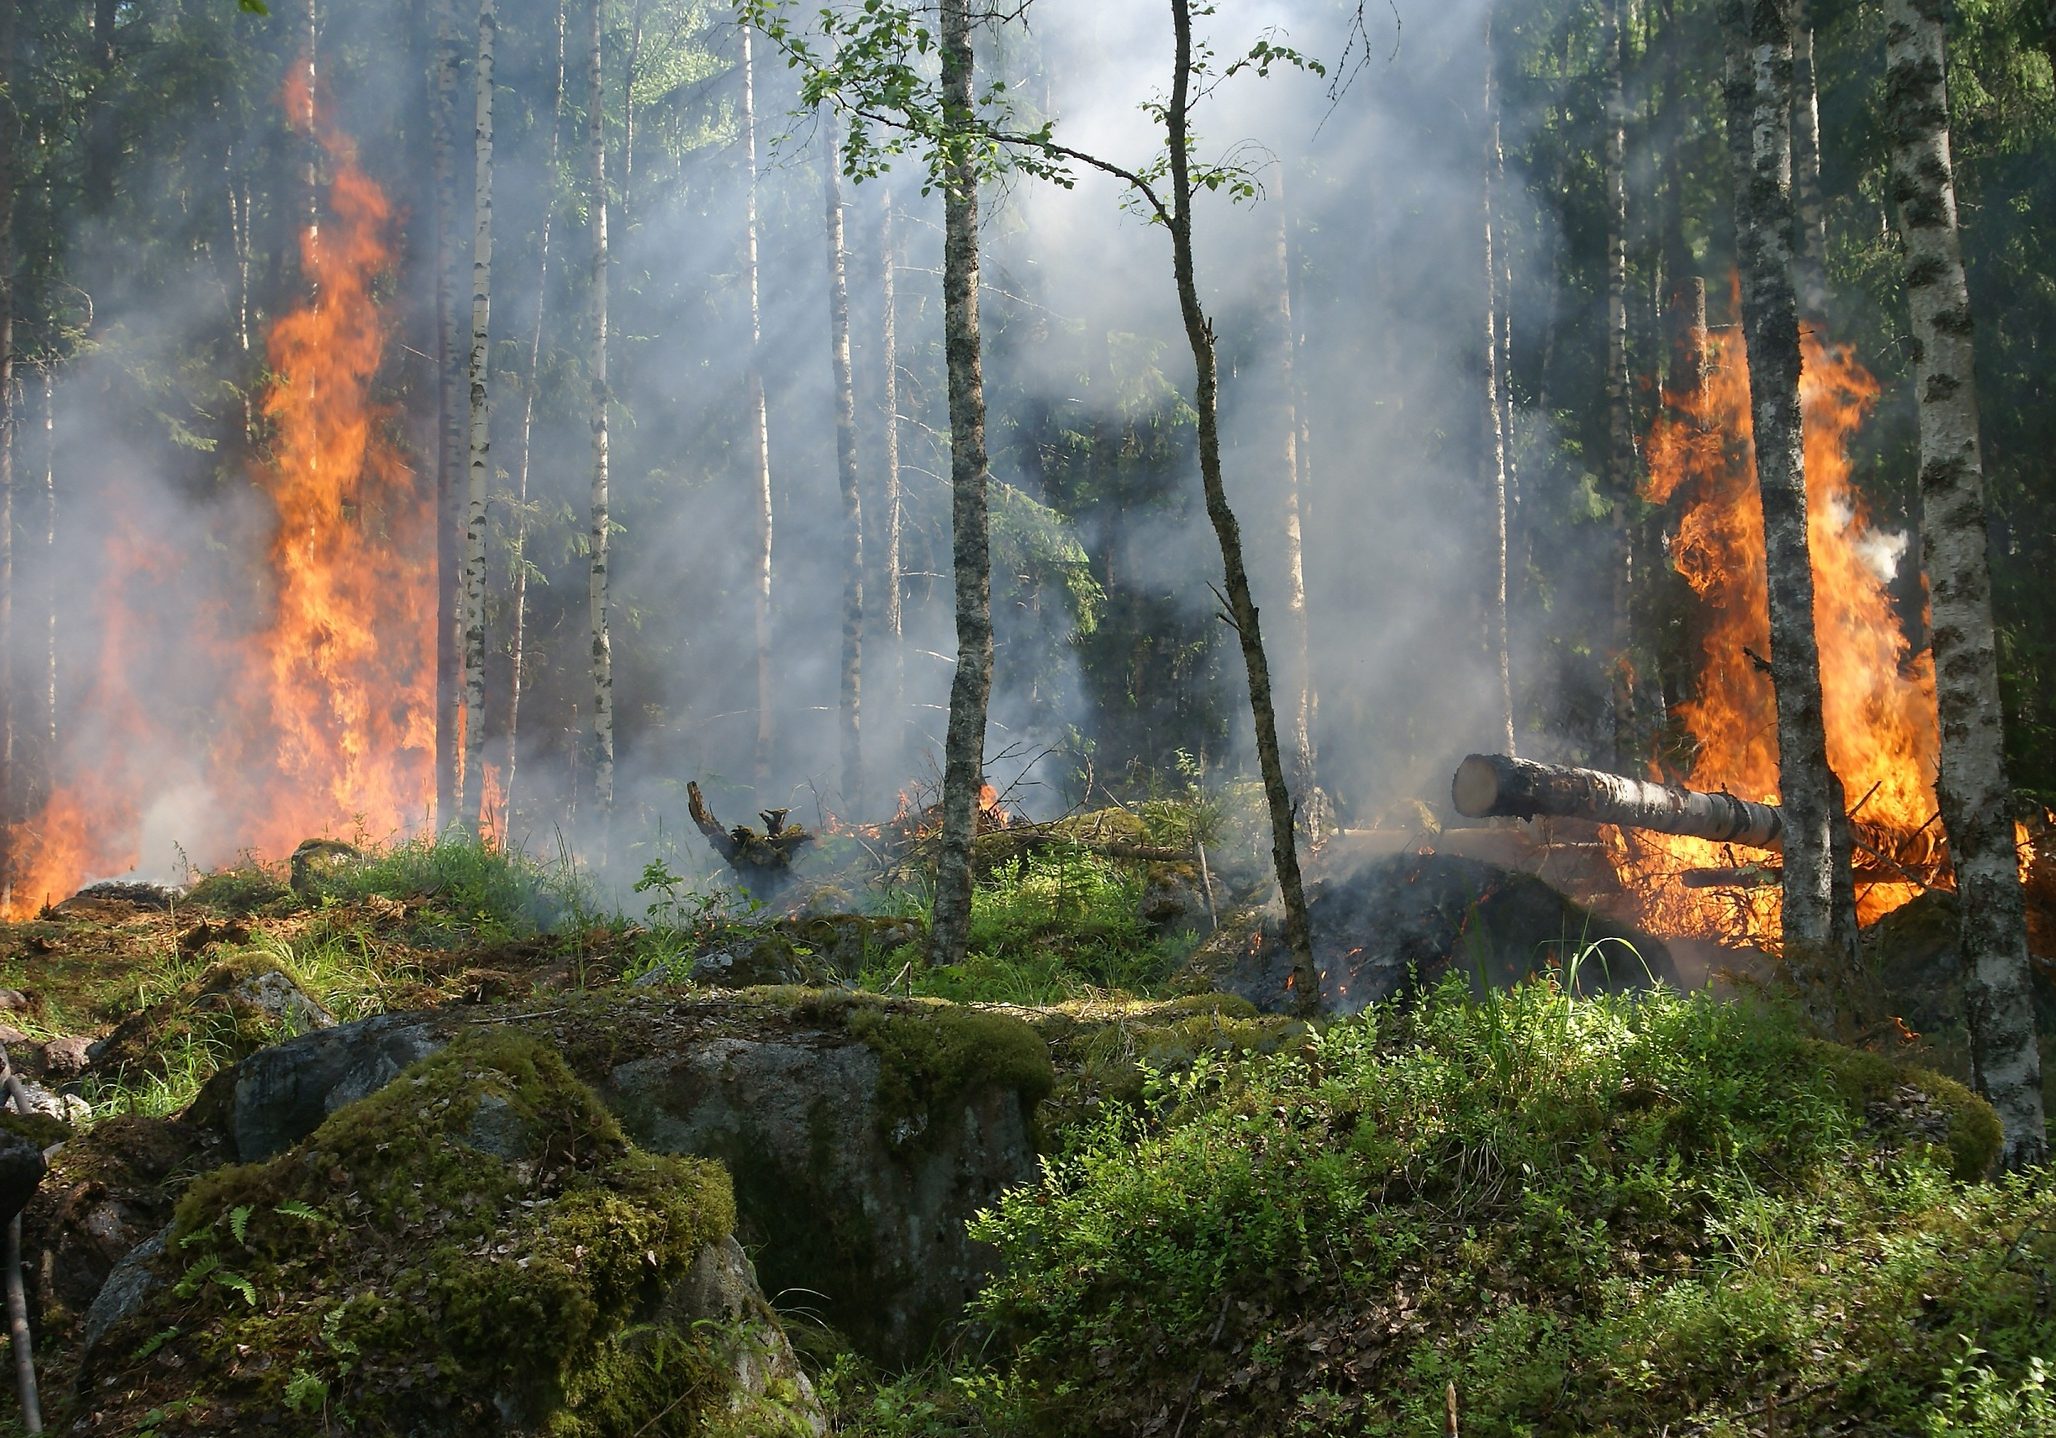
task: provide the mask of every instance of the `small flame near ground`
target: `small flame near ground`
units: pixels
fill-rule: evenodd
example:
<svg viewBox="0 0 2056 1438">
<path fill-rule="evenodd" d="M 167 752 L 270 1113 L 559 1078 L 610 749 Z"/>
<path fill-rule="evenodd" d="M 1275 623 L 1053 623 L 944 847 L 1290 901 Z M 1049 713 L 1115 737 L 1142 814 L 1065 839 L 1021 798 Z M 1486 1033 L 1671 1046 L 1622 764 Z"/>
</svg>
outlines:
<svg viewBox="0 0 2056 1438">
<path fill-rule="evenodd" d="M 1848 347 L 1830 344 L 1810 329 L 1804 337 L 1802 404 L 1811 550 L 1828 753 L 1872 853 L 1859 856 L 1858 910 L 1865 923 L 1893 910 L 1944 876 L 1934 786 L 1939 741 L 1932 662 L 1927 652 L 1914 653 L 1889 589 L 1906 540 L 1879 531 L 1851 482 L 1850 444 L 1877 399 L 1879 385 Z M 1739 327 L 1709 334 L 1707 379 L 1694 393 L 1666 393 L 1665 412 L 1649 437 L 1647 499 L 1682 504 L 1670 560 L 1698 597 L 1699 657 L 1693 698 L 1675 713 L 1694 744 L 1687 784 L 1772 802 L 1777 798 L 1777 744 L 1774 690 L 1758 659 L 1770 652 L 1763 522 L 1754 464 L 1747 359 Z M 1778 889 L 1690 890 L 1675 882 L 1683 869 L 1728 867 L 1750 858 L 1705 840 L 1608 830 L 1605 837 L 1623 879 L 1640 899 L 1641 921 L 1659 933 L 1709 935 L 1775 945 L 1780 930 Z"/>
<path fill-rule="evenodd" d="M 42 810 L 8 834 L 12 878 L 0 915 L 14 919 L 140 861 L 146 817 L 158 808 L 177 809 L 202 833 L 170 832 L 195 863 L 224 863 L 240 851 L 275 860 L 312 835 L 385 838 L 420 826 L 433 800 L 432 504 L 394 437 L 397 415 L 370 398 L 387 342 L 376 286 L 391 265 L 389 200 L 358 164 L 352 142 L 318 115 L 302 63 L 291 68 L 283 105 L 296 129 L 312 123 L 332 171 L 324 223 L 302 233 L 301 256 L 310 298 L 271 325 L 266 352 L 275 380 L 261 407 L 269 429 L 269 460 L 253 477 L 277 518 L 257 583 L 223 587 L 264 596 L 256 619 L 226 596 L 187 617 L 164 615 L 171 579 L 191 565 L 112 522 L 104 540 L 110 582 L 98 596 L 99 646 L 92 689 L 58 760 L 58 785 Z M 171 648 L 186 678 L 204 677 L 207 712 L 162 713 L 138 652 L 151 644 Z"/>
</svg>

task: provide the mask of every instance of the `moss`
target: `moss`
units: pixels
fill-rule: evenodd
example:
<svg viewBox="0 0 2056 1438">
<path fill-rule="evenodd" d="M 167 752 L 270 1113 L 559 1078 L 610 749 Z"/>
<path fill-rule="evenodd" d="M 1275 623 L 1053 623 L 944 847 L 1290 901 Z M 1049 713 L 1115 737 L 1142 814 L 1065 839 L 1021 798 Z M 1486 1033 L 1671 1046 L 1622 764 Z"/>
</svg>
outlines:
<svg viewBox="0 0 2056 1438">
<path fill-rule="evenodd" d="M 232 1432 L 282 1421 L 288 1382 L 325 1384 L 329 1413 L 359 1432 L 502 1433 L 512 1413 L 561 1435 L 685 1432 L 704 1409 L 692 1390 L 653 1396 L 630 1416 L 634 1396 L 597 1386 L 592 1375 L 631 1366 L 638 1335 L 702 1250 L 732 1230 L 735 1208 L 727 1176 L 714 1163 L 640 1153 L 555 1051 L 518 1032 L 467 1035 L 369 1098 L 336 1113 L 300 1146 L 266 1163 L 224 1169 L 195 1182 L 177 1206 L 164 1276 L 175 1281 L 168 1295 L 102 1346 L 107 1354 L 132 1354 L 141 1340 L 170 1326 L 179 1391 L 205 1394 L 205 1413 L 182 1431 Z M 147 1406 L 170 1376 L 158 1361 L 116 1360 L 115 1387 Z"/>
<path fill-rule="evenodd" d="M 1899 1064 L 1879 1054 L 1811 1040 L 1806 1049 L 1828 1070 L 1841 1096 L 1887 1132 L 1888 1137 L 1902 1141 L 1936 1142 L 1950 1154 L 1950 1172 L 1961 1181 L 1974 1181 L 1990 1174 L 2003 1145 L 2003 1127 L 1991 1106 L 1958 1081 L 1928 1069 Z"/>
<path fill-rule="evenodd" d="M 1015 1090 L 1030 1110 L 1054 1089 L 1055 1077 L 1047 1045 L 1026 1023 L 1005 1015 L 938 1004 L 900 1011 L 879 1003 L 858 1002 L 844 1009 L 846 1031 L 878 1053 L 881 1062 L 878 1092 L 879 1124 L 890 1145 L 897 1149 L 910 1145 L 975 1085 Z"/>
<path fill-rule="evenodd" d="M 0 1130 L 29 1140 L 39 1148 L 46 1149 L 72 1139 L 75 1131 L 71 1125 L 49 1114 L 37 1112 L 19 1113 L 9 1110 L 0 1111 Z"/>
</svg>

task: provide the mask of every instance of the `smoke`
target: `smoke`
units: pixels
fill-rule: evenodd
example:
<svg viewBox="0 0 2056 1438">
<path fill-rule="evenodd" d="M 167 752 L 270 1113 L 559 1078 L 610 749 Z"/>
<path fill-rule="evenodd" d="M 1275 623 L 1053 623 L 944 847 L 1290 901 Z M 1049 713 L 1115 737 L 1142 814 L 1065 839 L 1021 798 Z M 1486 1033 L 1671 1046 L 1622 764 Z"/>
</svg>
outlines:
<svg viewBox="0 0 2056 1438">
<path fill-rule="evenodd" d="M 613 630 L 619 755 L 614 869 L 702 867 L 683 817 L 685 780 L 698 778 L 723 814 L 771 806 L 875 818 L 937 767 L 953 653 L 939 207 L 914 163 L 844 192 L 865 526 L 864 792 L 842 793 L 836 719 L 846 521 L 836 485 L 818 117 L 797 114 L 794 75 L 758 40 L 762 325 L 774 501 L 774 743 L 766 792 L 755 789 L 754 513 L 743 373 L 749 349 L 736 30 L 720 10 L 678 0 L 606 10 L 613 425 Z M 1276 1 L 1205 18 L 1216 85 L 1195 115 L 1199 160 L 1247 167 L 1261 199 L 1206 193 L 1194 213 L 1202 296 L 1220 337 L 1228 472 L 1279 682 L 1294 672 L 1286 588 L 1284 402 L 1305 418 L 1304 562 L 1322 780 L 1361 819 L 1402 795 L 1438 796 L 1452 761 L 1497 732 L 1481 610 L 1490 564 L 1481 442 L 1483 1 L 1399 8 L 1404 27 L 1365 49 L 1348 8 Z M 226 26 L 218 60 L 160 135 L 132 119 L 113 212 L 74 223 L 57 246 L 94 302 L 90 355 L 66 366 L 55 407 L 60 544 L 49 556 L 18 544 L 17 609 L 46 580 L 59 589 L 61 776 L 100 773 L 130 795 L 94 865 L 227 862 L 264 827 L 205 779 L 209 734 L 239 673 L 207 635 L 258 630 L 271 598 L 262 560 L 277 522 L 251 478 L 270 458 L 270 436 L 245 437 L 244 408 L 264 393 L 263 332 L 306 291 L 288 236 L 304 204 L 298 151 L 275 104 L 299 20 Z M 985 193 L 985 326 L 997 536 L 993 781 L 1044 813 L 1185 749 L 1218 773 L 1250 762 L 1241 665 L 1211 592 L 1221 561 L 1202 511 L 1186 401 L 1192 381 L 1164 235 L 1116 179 L 1081 168 L 1071 189 L 1015 175 Z M 549 0 L 500 6 L 491 366 L 494 482 L 487 758 L 505 766 L 512 536 L 522 527 L 531 575 L 513 839 L 544 847 L 593 839 L 584 517 L 591 467 L 585 91 L 577 13 L 555 169 L 550 166 L 557 13 Z M 325 6 L 317 58 L 325 98 L 396 205 L 399 249 L 380 295 L 391 340 L 378 395 L 423 487 L 434 472 L 433 192 L 427 151 L 430 39 L 412 5 Z M 1169 92 L 1170 20 L 1162 8 L 1038 0 L 1026 29 L 980 35 L 986 69 L 1067 145 L 1151 173 L 1164 139 L 1146 106 Z M 896 209 L 906 635 L 896 652 L 885 633 L 880 215 L 887 195 Z M 1327 63 L 1354 54 L 1350 75 L 1220 73 L 1262 37 Z M 1534 274 L 1548 233 L 1516 169 L 1502 188 L 1518 271 Z M 1280 224 L 1290 258 L 1292 387 L 1282 376 Z M 530 449 L 519 443 L 530 339 L 541 314 Z M 40 672 L 33 626 L 16 621 L 12 673 Z M 1554 324 L 1550 297 L 1522 288 L 1516 324 Z M 1575 632 L 1579 585 L 1565 581 L 1551 626 Z M 124 528 L 165 560 L 145 568 L 109 540 Z M 1547 421 L 1528 414 L 1524 455 L 1551 451 Z M 469 137 L 469 67 L 459 75 L 460 141 Z M 1569 491 L 1564 475 L 1535 474 L 1531 496 Z M 1519 156 L 1524 118 L 1509 110 L 1506 150 Z M 552 217 L 547 280 L 538 246 L 545 212 Z M 511 497 L 525 457 L 529 505 Z M 120 717 L 147 710 L 144 741 Z"/>
</svg>

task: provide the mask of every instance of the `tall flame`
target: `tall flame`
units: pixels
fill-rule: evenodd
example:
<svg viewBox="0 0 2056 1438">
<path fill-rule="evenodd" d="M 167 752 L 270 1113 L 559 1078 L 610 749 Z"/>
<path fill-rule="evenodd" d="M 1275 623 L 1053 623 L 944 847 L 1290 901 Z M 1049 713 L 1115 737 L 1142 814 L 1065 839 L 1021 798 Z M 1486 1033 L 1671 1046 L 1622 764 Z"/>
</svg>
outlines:
<svg viewBox="0 0 2056 1438">
<path fill-rule="evenodd" d="M 1801 392 L 1811 554 L 1828 754 L 1860 826 L 1859 913 L 1866 922 L 1908 901 L 1919 888 L 1900 872 L 1916 866 L 1930 878 L 1939 858 L 1934 781 L 1939 743 L 1932 659 L 1912 650 L 1889 587 L 1906 542 L 1878 530 L 1851 481 L 1850 444 L 1877 398 L 1878 384 L 1847 347 L 1829 345 L 1811 331 L 1805 335 Z M 1666 395 L 1666 412 L 1649 437 L 1649 500 L 1683 505 L 1670 558 L 1699 599 L 1700 651 L 1694 694 L 1676 713 L 1693 742 L 1687 784 L 1774 802 L 1778 784 L 1775 699 L 1763 661 L 1770 653 L 1763 519 L 1755 472 L 1747 360 L 1739 328 L 1709 335 L 1708 375 L 1696 390 Z M 1720 933 L 1772 941 L 1778 933 L 1775 887 L 1717 896 L 1671 882 L 1681 869 L 1727 866 L 1732 857 L 1706 841 L 1642 834 L 1610 837 L 1625 876 L 1643 897 L 1644 919 L 1665 933 Z"/>
<path fill-rule="evenodd" d="M 313 223 L 302 233 L 301 256 L 311 295 L 270 327 L 266 351 L 276 380 L 262 402 L 272 441 L 270 460 L 254 478 L 277 516 L 260 583 L 268 602 L 254 627 L 227 605 L 192 617 L 176 636 L 183 655 L 209 669 L 213 712 L 181 722 L 143 701 L 127 635 L 162 606 L 161 590 L 136 580 L 162 558 L 116 527 L 106 537 L 107 571 L 118 578 L 103 594 L 97 678 L 85 715 L 59 760 L 63 781 L 42 812 L 9 835 L 15 879 L 3 915 L 20 918 L 91 878 L 130 868 L 138 859 L 141 817 L 177 783 L 204 787 L 204 805 L 233 829 L 198 843 L 176 834 L 200 862 L 219 862 L 242 850 L 278 858 L 308 836 L 341 832 L 383 837 L 419 824 L 434 793 L 432 507 L 395 440 L 396 414 L 371 399 L 387 341 L 375 285 L 391 264 L 389 201 L 359 165 L 349 139 L 317 117 L 302 64 L 292 69 L 283 101 L 295 125 L 313 124 L 334 173 L 318 244 Z M 191 772 L 176 776 L 150 756 L 179 755 Z"/>
</svg>

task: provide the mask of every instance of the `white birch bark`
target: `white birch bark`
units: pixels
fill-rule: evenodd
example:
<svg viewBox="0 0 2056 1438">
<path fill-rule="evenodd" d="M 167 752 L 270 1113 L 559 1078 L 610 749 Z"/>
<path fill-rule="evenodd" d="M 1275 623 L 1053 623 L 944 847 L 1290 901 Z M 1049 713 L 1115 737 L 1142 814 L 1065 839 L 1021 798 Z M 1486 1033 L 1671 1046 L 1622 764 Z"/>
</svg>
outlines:
<svg viewBox="0 0 2056 1438">
<path fill-rule="evenodd" d="M 1509 569 L 1506 413 L 1500 400 L 1500 362 L 1498 224 L 1496 209 L 1497 170 L 1501 145 L 1492 26 L 1496 7 L 1488 5 L 1484 25 L 1484 109 L 1487 132 L 1483 189 L 1483 241 L 1485 313 L 1483 376 L 1485 415 L 1485 484 L 1492 551 L 1488 594 L 1486 637 L 1497 702 L 1497 741 L 1509 756 L 1516 752 L 1511 686 L 1511 650 L 1508 617 L 1508 575 Z"/>
<path fill-rule="evenodd" d="M 746 151 L 746 267 L 750 321 L 750 347 L 745 367 L 754 493 L 755 547 L 751 580 L 756 690 L 756 727 L 753 760 L 754 785 L 760 793 L 766 791 L 774 732 L 772 636 L 771 632 L 774 520 L 773 495 L 769 451 L 767 407 L 763 371 L 759 260 L 758 142 L 756 133 L 752 26 L 742 26 L 742 117 Z"/>
<path fill-rule="evenodd" d="M 1824 320 L 1829 296 L 1826 273 L 1826 232 L 1821 173 L 1821 143 L 1817 78 L 1814 59 L 1814 32 L 1807 0 L 1796 0 L 1794 18 L 1793 164 L 1798 219 L 1795 243 L 1795 285 L 1800 314 L 1810 320 Z"/>
<path fill-rule="evenodd" d="M 863 808 L 863 772 L 861 730 L 861 676 L 863 613 L 863 515 L 856 443 L 855 402 L 851 356 L 846 251 L 839 154 L 833 111 L 823 112 L 825 223 L 829 275 L 831 375 L 834 389 L 836 448 L 845 540 L 839 675 L 842 800 L 852 814 Z"/>
<path fill-rule="evenodd" d="M 1793 206 L 1789 126 L 1792 86 L 1789 0 L 1723 0 L 1723 17 L 1732 52 L 1730 116 L 1745 125 L 1747 167 L 1738 174 L 1736 212 L 1757 473 L 1765 523 L 1773 686 L 1776 700 L 1781 805 L 1785 815 L 1782 922 L 1785 967 L 1815 1025 L 1832 1032 L 1840 993 L 1855 965 L 1855 917 L 1839 899 L 1848 887 L 1846 849 L 1838 857 L 1834 831 L 1842 813 L 1840 786 L 1827 763 L 1810 560 L 1799 390 L 1801 355 L 1792 277 Z"/>
<path fill-rule="evenodd" d="M 885 546 L 883 566 L 884 624 L 891 650 L 890 712 L 895 726 L 904 723 L 906 709 L 902 585 L 903 505 L 898 407 L 899 403 L 896 280 L 898 257 L 894 198 L 889 187 L 881 184 L 880 231 L 883 398 L 882 411 L 884 466 Z M 897 762 L 899 744 L 895 741 L 892 758 Z"/>
<path fill-rule="evenodd" d="M 430 113 L 433 185 L 435 198 L 434 283 L 438 417 L 435 494 L 436 552 L 436 795 L 435 826 L 438 830 L 455 821 L 458 811 L 458 734 L 462 701 L 460 679 L 460 548 L 457 518 L 458 475 L 461 462 L 463 409 L 458 380 L 460 329 L 456 296 L 458 197 L 455 162 L 456 134 L 456 81 L 460 63 L 460 48 L 453 0 L 433 0 L 436 47 Z"/>
<path fill-rule="evenodd" d="M 486 530 L 487 496 L 491 470 L 489 420 L 490 299 L 492 252 L 493 117 L 493 65 L 497 23 L 494 0 L 479 0 L 475 68 L 475 159 L 471 326 L 468 366 L 468 456 L 463 558 L 462 641 L 461 651 L 464 748 L 460 768 L 459 819 L 474 837 L 480 832 L 483 789 L 485 642 Z"/>
<path fill-rule="evenodd" d="M 1958 235 L 1950 151 L 1942 0 L 1887 0 L 1887 105 L 1893 145 L 1890 180 L 1905 250 L 1905 278 L 1915 337 L 1915 384 L 1919 410 L 1922 535 L 1932 614 L 1931 631 L 1941 728 L 1940 798 L 1961 909 L 1960 945 L 1974 1082 L 2003 1120 L 2002 1167 L 2017 1170 L 2047 1161 L 2048 1147 L 2024 915 L 2005 762 L 1986 533 L 1987 522 L 1974 374 L 1973 324 Z"/>
<path fill-rule="evenodd" d="M 520 706 L 527 662 L 528 506 L 535 404 L 539 389 L 540 361 L 547 305 L 554 212 L 553 189 L 546 188 L 540 232 L 535 324 L 532 332 L 523 407 L 512 538 L 510 669 L 506 729 L 506 763 L 503 795 L 509 828 L 517 799 Z M 556 11 L 556 63 L 547 177 L 549 187 L 554 187 L 560 154 L 566 71 L 566 0 L 558 0 Z"/>
<path fill-rule="evenodd" d="M 1627 233 L 1625 55 L 1623 0 L 1607 0 L 1602 13 L 1602 44 L 1606 65 L 1603 161 L 1605 196 L 1605 399 L 1607 415 L 1606 492 L 1610 500 L 1613 546 L 1610 685 L 1614 767 L 1632 768 L 1637 742 L 1632 656 L 1633 551 L 1629 509 L 1635 485 L 1628 351 L 1626 237 Z"/>
</svg>

